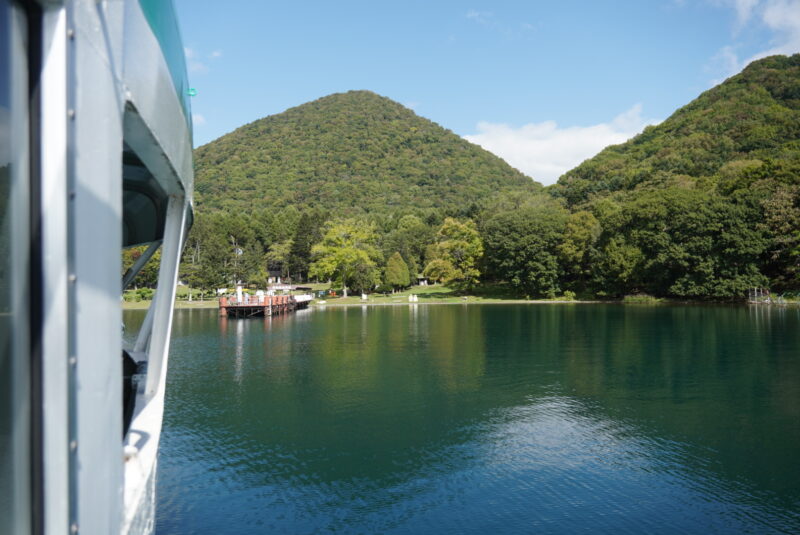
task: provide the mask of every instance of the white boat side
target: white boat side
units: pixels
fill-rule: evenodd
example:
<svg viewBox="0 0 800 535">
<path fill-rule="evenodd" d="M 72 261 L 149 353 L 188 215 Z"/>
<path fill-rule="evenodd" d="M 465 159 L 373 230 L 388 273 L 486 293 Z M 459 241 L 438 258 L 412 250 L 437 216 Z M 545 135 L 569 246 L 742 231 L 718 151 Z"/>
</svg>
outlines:
<svg viewBox="0 0 800 535">
<path fill-rule="evenodd" d="M 31 148 L 14 145 L 13 150 L 30 157 L 30 171 L 18 165 L 13 171 L 30 179 L 30 203 L 18 212 L 29 217 L 33 229 L 21 229 L 15 242 L 30 237 L 31 251 L 20 253 L 20 264 L 30 262 L 29 274 L 17 279 L 28 292 L 29 303 L 10 307 L 14 326 L 30 327 L 29 369 L 19 368 L 31 386 L 33 402 L 17 427 L 31 453 L 14 457 L 30 464 L 27 476 L 22 469 L 15 489 L 30 492 L 31 500 L 20 499 L 17 507 L 29 509 L 6 524 L 0 519 L 0 533 L 8 525 L 13 533 L 149 534 L 154 529 L 155 481 L 175 288 L 182 245 L 191 222 L 193 178 L 190 116 L 171 65 L 146 9 L 172 8 L 170 1 L 122 0 L 0 0 L 0 10 L 11 16 L 14 41 L 8 46 L 28 57 L 29 85 L 23 69 L 14 70 L 14 95 L 30 95 L 29 103 L 15 107 L 24 111 L 31 129 Z M 162 249 L 158 289 L 135 347 L 127 351 L 138 363 L 139 387 L 132 396 L 132 414 L 127 431 L 123 414 L 123 349 L 121 299 L 121 248 L 136 243 Z"/>
</svg>

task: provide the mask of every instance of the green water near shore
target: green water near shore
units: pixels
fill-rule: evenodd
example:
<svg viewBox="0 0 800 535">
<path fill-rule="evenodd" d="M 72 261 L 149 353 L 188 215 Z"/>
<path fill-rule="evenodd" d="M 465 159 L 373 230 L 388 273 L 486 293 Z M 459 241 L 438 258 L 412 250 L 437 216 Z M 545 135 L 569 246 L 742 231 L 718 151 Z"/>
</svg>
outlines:
<svg viewBox="0 0 800 535">
<path fill-rule="evenodd" d="M 621 532 L 625 533 L 800 532 L 800 310 L 759 307 L 577 305 L 553 306 L 504 305 L 363 307 L 317 309 L 271 319 L 223 320 L 212 310 L 176 310 L 159 470 L 157 533 L 310 533 L 323 531 L 417 533 Z M 139 311 L 124 312 L 131 333 L 144 315 Z"/>
</svg>

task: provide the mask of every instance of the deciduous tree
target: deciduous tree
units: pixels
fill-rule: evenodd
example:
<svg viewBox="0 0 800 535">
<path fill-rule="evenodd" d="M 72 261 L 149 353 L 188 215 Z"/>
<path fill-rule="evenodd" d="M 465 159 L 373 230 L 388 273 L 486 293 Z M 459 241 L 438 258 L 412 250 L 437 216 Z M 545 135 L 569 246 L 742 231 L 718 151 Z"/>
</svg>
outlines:
<svg viewBox="0 0 800 535">
<path fill-rule="evenodd" d="M 379 283 L 380 278 L 376 263 L 382 258 L 376 244 L 376 236 L 373 225 L 361 220 L 351 219 L 339 219 L 327 223 L 323 237 L 321 242 L 313 246 L 312 253 L 314 259 L 309 269 L 309 276 L 324 279 L 334 279 L 342 284 L 345 297 L 347 296 L 348 284 L 363 290 Z"/>
<path fill-rule="evenodd" d="M 458 289 L 469 289 L 478 282 L 480 275 L 478 263 L 482 256 L 484 251 L 481 237 L 474 222 L 470 220 L 463 222 L 458 221 L 452 218 L 446 218 L 437 234 L 437 240 L 435 249 L 437 258 L 426 266 L 424 274 L 435 279 L 441 280 L 446 284 Z"/>
</svg>

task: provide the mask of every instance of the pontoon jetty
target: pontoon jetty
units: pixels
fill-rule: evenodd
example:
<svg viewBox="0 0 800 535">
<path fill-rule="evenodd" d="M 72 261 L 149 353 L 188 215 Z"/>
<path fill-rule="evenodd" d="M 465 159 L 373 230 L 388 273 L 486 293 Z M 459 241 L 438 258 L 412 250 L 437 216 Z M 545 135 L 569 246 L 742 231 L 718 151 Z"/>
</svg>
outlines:
<svg viewBox="0 0 800 535">
<path fill-rule="evenodd" d="M 300 309 L 307 308 L 313 298 L 310 294 L 293 295 L 289 294 L 278 295 L 272 290 L 266 293 L 259 291 L 254 296 L 242 292 L 239 286 L 235 296 L 224 296 L 219 298 L 219 316 L 224 317 L 245 318 L 270 316 L 288 313 Z"/>
</svg>

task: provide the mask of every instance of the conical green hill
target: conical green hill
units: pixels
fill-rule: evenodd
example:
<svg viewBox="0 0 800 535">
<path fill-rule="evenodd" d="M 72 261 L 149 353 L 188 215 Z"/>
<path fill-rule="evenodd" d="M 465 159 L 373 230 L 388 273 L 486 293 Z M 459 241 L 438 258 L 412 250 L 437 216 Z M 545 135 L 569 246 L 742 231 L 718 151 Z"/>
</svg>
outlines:
<svg viewBox="0 0 800 535">
<path fill-rule="evenodd" d="M 467 207 L 480 204 L 497 194 L 516 191 L 538 191 L 542 187 L 492 154 L 391 100 L 368 91 L 351 91 L 329 96 L 250 123 L 196 150 L 196 202 L 199 210 L 222 209 L 227 211 L 285 207 L 289 205 L 323 208 L 337 213 L 384 212 L 399 209 L 432 209 L 455 214 Z"/>
</svg>

